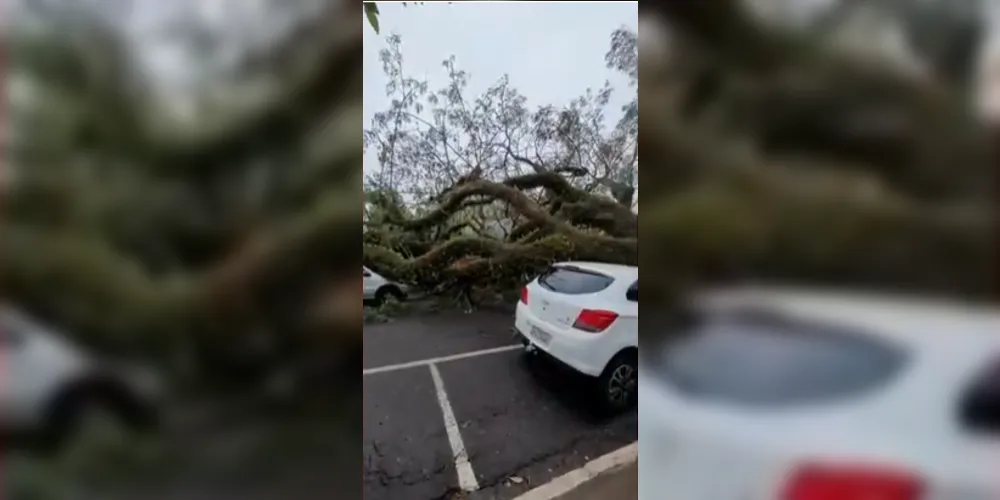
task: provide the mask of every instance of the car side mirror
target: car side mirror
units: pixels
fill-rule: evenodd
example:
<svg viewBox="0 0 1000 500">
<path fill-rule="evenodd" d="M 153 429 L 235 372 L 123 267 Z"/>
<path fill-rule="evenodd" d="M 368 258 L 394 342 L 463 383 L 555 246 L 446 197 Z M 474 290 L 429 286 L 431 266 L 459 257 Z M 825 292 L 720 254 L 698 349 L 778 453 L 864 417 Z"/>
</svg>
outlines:
<svg viewBox="0 0 1000 500">
<path fill-rule="evenodd" d="M 369 272 L 365 271 L 363 273 L 363 277 L 371 277 L 371 274 Z"/>
</svg>

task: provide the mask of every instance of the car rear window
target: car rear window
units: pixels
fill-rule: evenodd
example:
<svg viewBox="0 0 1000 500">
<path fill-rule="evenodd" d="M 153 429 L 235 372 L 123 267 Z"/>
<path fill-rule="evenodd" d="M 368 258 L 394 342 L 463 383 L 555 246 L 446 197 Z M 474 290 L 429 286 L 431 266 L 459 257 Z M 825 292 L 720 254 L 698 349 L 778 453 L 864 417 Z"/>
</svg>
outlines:
<svg viewBox="0 0 1000 500">
<path fill-rule="evenodd" d="M 905 352 L 876 338 L 849 331 L 811 325 L 723 318 L 702 322 L 664 344 L 659 355 L 653 360 L 658 374 L 682 392 L 692 396 L 748 405 L 778 405 L 815 403 L 857 395 L 891 380 L 906 363 Z"/>
<path fill-rule="evenodd" d="M 607 288 L 614 282 L 614 278 L 601 273 L 571 266 L 559 266 L 550 268 L 538 278 L 538 283 L 549 290 L 563 294 L 574 295 L 597 293 Z"/>
</svg>

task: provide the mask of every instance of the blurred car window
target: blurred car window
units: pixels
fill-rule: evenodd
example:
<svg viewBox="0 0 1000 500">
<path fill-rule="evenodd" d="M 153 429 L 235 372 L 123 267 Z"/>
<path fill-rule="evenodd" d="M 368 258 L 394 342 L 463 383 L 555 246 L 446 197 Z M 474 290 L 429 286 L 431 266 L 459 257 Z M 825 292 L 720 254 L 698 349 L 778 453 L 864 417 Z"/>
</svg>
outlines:
<svg viewBox="0 0 1000 500">
<path fill-rule="evenodd" d="M 660 375 L 685 392 L 703 397 L 747 404 L 803 404 L 851 396 L 890 380 L 905 365 L 906 357 L 904 352 L 877 339 L 828 329 L 810 329 L 802 325 L 772 324 L 766 322 L 725 319 L 709 321 L 697 326 L 686 334 L 666 344 L 656 364 Z"/>
</svg>

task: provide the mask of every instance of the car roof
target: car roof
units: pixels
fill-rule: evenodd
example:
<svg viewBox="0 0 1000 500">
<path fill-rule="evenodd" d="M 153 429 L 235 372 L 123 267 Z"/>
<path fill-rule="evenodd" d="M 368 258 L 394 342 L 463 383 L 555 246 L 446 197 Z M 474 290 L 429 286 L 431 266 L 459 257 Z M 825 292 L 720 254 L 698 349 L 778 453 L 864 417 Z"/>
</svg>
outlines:
<svg viewBox="0 0 1000 500">
<path fill-rule="evenodd" d="M 695 302 L 701 307 L 759 308 L 805 320 L 849 326 L 911 346 L 930 348 L 937 345 L 959 342 L 970 342 L 976 345 L 1000 349 L 1000 308 L 994 305 L 982 305 L 958 300 L 865 291 L 788 287 L 767 287 L 753 286 L 699 291 L 695 296 Z"/>
<path fill-rule="evenodd" d="M 553 266 L 572 266 L 609 275 L 617 278 L 630 279 L 638 279 L 638 267 L 620 264 L 583 261 L 566 261 L 553 264 Z"/>
</svg>

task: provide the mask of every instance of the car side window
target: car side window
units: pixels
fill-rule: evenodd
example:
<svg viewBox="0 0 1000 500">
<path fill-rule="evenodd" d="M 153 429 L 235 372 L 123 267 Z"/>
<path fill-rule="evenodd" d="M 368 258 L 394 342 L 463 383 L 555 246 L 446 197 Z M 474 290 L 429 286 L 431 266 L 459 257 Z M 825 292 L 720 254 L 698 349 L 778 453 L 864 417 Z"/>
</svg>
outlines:
<svg viewBox="0 0 1000 500">
<path fill-rule="evenodd" d="M 960 423 L 964 428 L 973 432 L 994 435 L 1000 434 L 1000 362 L 993 361 L 987 369 L 981 371 L 964 392 L 959 403 L 959 416 Z"/>
<path fill-rule="evenodd" d="M 371 277 L 371 273 L 366 269 L 363 268 L 363 277 Z"/>
<path fill-rule="evenodd" d="M 856 395 L 887 381 L 898 375 L 909 359 L 904 350 L 873 337 L 846 330 L 810 325 L 785 325 L 775 322 L 745 318 L 718 318 L 704 322 L 663 346 L 656 368 L 659 376 L 685 393 L 742 405 L 781 405 L 808 404 Z"/>
<path fill-rule="evenodd" d="M 638 280 L 631 285 L 628 289 L 626 293 L 626 300 L 633 302 L 638 302 Z"/>
</svg>

